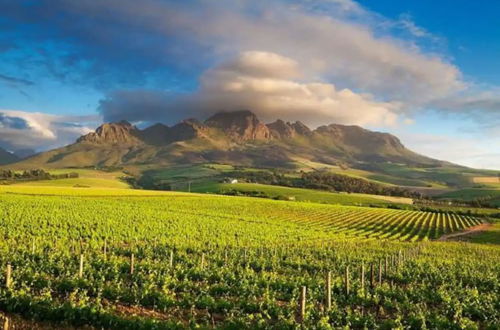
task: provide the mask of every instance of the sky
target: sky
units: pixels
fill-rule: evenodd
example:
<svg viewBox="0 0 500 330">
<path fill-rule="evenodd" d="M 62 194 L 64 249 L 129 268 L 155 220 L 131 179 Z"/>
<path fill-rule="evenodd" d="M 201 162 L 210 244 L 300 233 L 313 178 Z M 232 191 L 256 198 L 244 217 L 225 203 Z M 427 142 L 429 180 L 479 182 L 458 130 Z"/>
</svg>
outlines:
<svg viewBox="0 0 500 330">
<path fill-rule="evenodd" d="M 422 154 L 476 168 L 500 169 L 500 26 L 497 21 L 500 14 L 500 1 L 484 1 L 454 0 L 451 7 L 448 1 L 346 0 L 122 0 L 0 0 L 0 146 L 9 150 L 30 149 L 41 151 L 71 143 L 79 136 L 89 132 L 103 122 L 126 120 L 142 125 L 155 122 L 172 124 L 189 117 L 204 119 L 215 112 L 249 109 L 266 122 L 279 118 L 291 121 L 300 120 L 312 127 L 333 123 L 356 125 L 397 135 L 407 147 Z"/>
</svg>

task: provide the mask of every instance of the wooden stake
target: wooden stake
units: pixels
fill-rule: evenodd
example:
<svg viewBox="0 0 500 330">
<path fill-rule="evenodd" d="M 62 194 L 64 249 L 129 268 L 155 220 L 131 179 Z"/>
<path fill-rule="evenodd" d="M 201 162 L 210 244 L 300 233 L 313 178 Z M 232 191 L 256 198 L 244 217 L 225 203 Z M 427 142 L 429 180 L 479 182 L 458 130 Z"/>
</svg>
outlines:
<svg viewBox="0 0 500 330">
<path fill-rule="evenodd" d="M 361 288 L 363 295 L 365 292 L 365 268 L 364 261 L 361 266 Z"/>
<path fill-rule="evenodd" d="M 372 262 L 370 265 L 370 286 L 373 290 L 374 286 L 374 267 Z"/>
<path fill-rule="evenodd" d="M 385 274 L 387 275 L 388 267 L 388 257 L 385 257 L 385 260 L 384 273 Z"/>
<path fill-rule="evenodd" d="M 104 244 L 103 249 L 104 258 L 107 259 L 107 240 L 104 240 Z"/>
<path fill-rule="evenodd" d="M 326 276 L 326 309 L 328 312 L 331 308 L 331 294 L 332 290 L 331 285 L 331 272 L 329 271 Z"/>
<path fill-rule="evenodd" d="M 9 321 L 10 323 L 9 317 L 5 316 L 4 317 L 3 330 L 9 330 L 10 328 Z"/>
<path fill-rule="evenodd" d="M 382 262 L 383 261 L 379 260 L 378 276 L 378 284 L 381 285 L 382 283 Z"/>
<path fill-rule="evenodd" d="M 132 252 L 130 259 L 130 274 L 134 274 L 135 266 L 135 257 L 133 253 Z"/>
<path fill-rule="evenodd" d="M 201 269 L 203 269 L 205 265 L 205 255 L 206 254 L 202 253 L 200 265 Z"/>
<path fill-rule="evenodd" d="M 7 289 L 11 287 L 12 281 L 11 277 L 12 269 L 11 265 L 9 264 L 7 264 L 6 269 L 6 274 L 5 285 Z"/>
<path fill-rule="evenodd" d="M 84 260 L 84 256 L 82 253 L 80 256 L 79 269 L 79 273 L 78 273 L 80 278 L 84 277 L 83 276 L 83 272 Z"/>
<path fill-rule="evenodd" d="M 170 258 L 169 263 L 170 267 L 173 267 L 174 254 L 172 249 L 170 252 Z"/>
<path fill-rule="evenodd" d="M 299 319 L 302 324 L 305 320 L 306 304 L 306 296 L 307 290 L 306 286 L 302 286 L 300 298 L 300 302 Z"/>
<path fill-rule="evenodd" d="M 349 266 L 346 266 L 345 273 L 345 288 L 346 296 L 348 296 L 350 292 L 350 288 L 349 275 Z"/>
<path fill-rule="evenodd" d="M 32 245 L 32 254 L 35 254 L 36 247 L 35 246 L 35 241 L 33 238 Z"/>
</svg>

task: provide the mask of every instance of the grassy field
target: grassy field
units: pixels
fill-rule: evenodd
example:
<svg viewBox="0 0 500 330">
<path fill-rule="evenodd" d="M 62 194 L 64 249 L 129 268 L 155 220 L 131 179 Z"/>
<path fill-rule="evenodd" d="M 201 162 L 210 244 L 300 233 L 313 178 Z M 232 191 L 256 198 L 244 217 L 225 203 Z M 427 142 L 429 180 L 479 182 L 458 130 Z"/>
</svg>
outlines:
<svg viewBox="0 0 500 330">
<path fill-rule="evenodd" d="M 491 244 L 500 245 L 500 222 L 495 222 L 492 227 L 486 231 L 471 236 L 467 238 L 468 241 L 474 243 L 487 244 Z"/>
<path fill-rule="evenodd" d="M 412 199 L 408 198 L 353 193 L 349 194 L 345 193 L 335 193 L 323 191 L 308 189 L 286 187 L 249 183 L 242 183 L 230 184 L 211 182 L 193 183 L 191 190 L 197 192 L 222 193 L 234 190 L 242 192 L 261 192 L 271 197 L 282 197 L 285 199 L 292 199 L 298 201 L 307 201 L 311 202 L 335 204 L 352 205 L 386 205 L 395 203 L 408 204 L 413 204 Z"/>
<path fill-rule="evenodd" d="M 145 173 L 142 184 L 150 182 L 161 182 L 169 185 L 170 188 L 176 191 L 188 191 L 190 188 L 192 192 L 207 193 L 226 193 L 232 190 L 236 190 L 242 193 L 261 193 L 266 195 L 271 198 L 279 197 L 285 199 L 289 198 L 298 201 L 308 201 L 320 203 L 324 203 L 350 205 L 377 205 L 384 206 L 395 203 L 404 204 L 411 204 L 412 200 L 408 198 L 362 194 L 356 194 L 332 193 L 324 191 L 259 184 L 249 183 L 227 184 L 221 183 L 222 179 L 235 169 L 233 166 L 216 164 L 204 164 L 192 166 L 181 166 L 165 169 L 161 169 L 151 170 Z M 267 169 L 243 168 L 238 167 L 237 171 L 271 171 Z M 289 173 L 288 176 L 298 176 L 299 174 Z"/>
<path fill-rule="evenodd" d="M 457 190 L 443 194 L 442 194 L 437 197 L 448 199 L 457 199 L 461 200 L 470 201 L 479 198 L 483 198 L 488 199 L 490 203 L 499 207 L 500 207 L 500 189 L 490 189 L 474 188 L 469 189 L 463 189 Z"/>
<path fill-rule="evenodd" d="M 124 181 L 120 178 L 126 175 L 122 172 L 117 171 L 115 172 L 110 172 L 88 169 L 53 169 L 49 172 L 54 175 L 61 174 L 72 173 L 70 172 L 78 173 L 79 177 L 77 178 L 64 179 L 50 180 L 32 181 L 20 183 L 16 183 L 16 185 L 27 186 L 48 186 L 71 187 L 76 186 L 94 188 L 113 188 L 122 189 L 131 187 Z"/>
</svg>

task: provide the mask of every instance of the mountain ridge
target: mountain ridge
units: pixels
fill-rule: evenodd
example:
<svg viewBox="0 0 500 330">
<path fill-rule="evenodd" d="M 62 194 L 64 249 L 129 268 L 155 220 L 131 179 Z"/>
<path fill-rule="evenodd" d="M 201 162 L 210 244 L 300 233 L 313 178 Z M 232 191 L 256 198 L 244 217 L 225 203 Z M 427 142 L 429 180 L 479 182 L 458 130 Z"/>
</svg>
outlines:
<svg viewBox="0 0 500 330">
<path fill-rule="evenodd" d="M 127 121 L 103 124 L 93 132 L 78 138 L 74 144 L 39 154 L 20 162 L 19 166 L 37 164 L 41 167 L 114 166 L 137 164 L 153 164 L 164 165 L 191 162 L 224 162 L 237 165 L 267 166 L 288 167 L 299 159 L 333 165 L 346 164 L 351 166 L 368 162 L 395 162 L 418 166 L 439 166 L 446 163 L 413 152 L 405 147 L 397 137 L 388 133 L 376 132 L 352 125 L 330 124 L 311 129 L 299 121 L 292 123 L 279 119 L 271 123 L 265 124 L 251 111 L 244 110 L 231 112 L 219 112 L 202 122 L 196 119 L 186 119 L 172 126 L 158 123 L 141 130 Z"/>
</svg>

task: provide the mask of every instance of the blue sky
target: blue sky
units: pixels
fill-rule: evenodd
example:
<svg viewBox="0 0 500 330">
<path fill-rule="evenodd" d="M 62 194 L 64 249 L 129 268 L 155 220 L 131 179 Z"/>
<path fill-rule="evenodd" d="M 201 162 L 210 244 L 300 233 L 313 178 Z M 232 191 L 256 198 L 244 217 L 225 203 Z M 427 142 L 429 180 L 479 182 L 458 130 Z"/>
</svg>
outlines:
<svg viewBox="0 0 500 330">
<path fill-rule="evenodd" d="M 81 0 L 0 0 L 0 145 L 11 150 L 26 148 L 41 150 L 66 144 L 105 121 L 125 119 L 139 123 L 161 121 L 170 124 L 187 117 L 203 118 L 216 111 L 249 108 L 266 121 L 277 119 L 301 120 L 312 126 L 331 123 L 355 124 L 396 134 L 409 147 L 426 155 L 480 168 L 500 168 L 500 27 L 497 23 L 500 7 L 497 1 L 477 2 L 458 0 L 452 2 L 421 0 L 417 1 L 285 0 L 194 1 L 152 0 Z M 25 125 L 11 125 L 23 120 Z"/>
<path fill-rule="evenodd" d="M 498 24 L 498 16 L 500 12 L 500 2 L 492 0 L 481 1 L 455 0 L 453 2 L 425 0 L 411 1 L 377 0 L 378 1 L 365 0 L 359 2 L 369 9 L 395 19 L 403 14 L 408 14 L 416 25 L 424 28 L 431 33 L 441 38 L 443 42 L 442 52 L 450 57 L 466 76 L 479 83 L 500 85 L 500 62 L 498 58 L 500 51 L 500 28 Z"/>
</svg>

